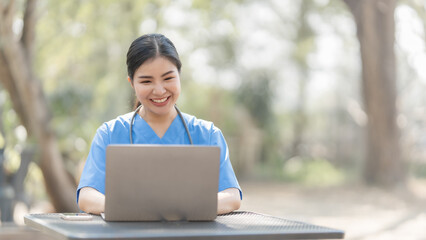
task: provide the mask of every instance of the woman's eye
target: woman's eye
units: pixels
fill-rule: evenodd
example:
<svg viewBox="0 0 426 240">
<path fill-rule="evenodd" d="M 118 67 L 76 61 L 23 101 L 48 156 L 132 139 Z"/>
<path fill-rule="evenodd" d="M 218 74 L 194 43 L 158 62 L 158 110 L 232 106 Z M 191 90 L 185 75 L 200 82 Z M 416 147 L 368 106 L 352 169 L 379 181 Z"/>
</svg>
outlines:
<svg viewBox="0 0 426 240">
<path fill-rule="evenodd" d="M 167 77 L 169 78 L 165 78 L 165 80 L 170 80 L 174 78 L 175 77 Z"/>
<path fill-rule="evenodd" d="M 145 84 L 147 84 L 151 82 L 152 81 L 146 80 L 144 81 L 140 81 L 140 83 Z"/>
</svg>

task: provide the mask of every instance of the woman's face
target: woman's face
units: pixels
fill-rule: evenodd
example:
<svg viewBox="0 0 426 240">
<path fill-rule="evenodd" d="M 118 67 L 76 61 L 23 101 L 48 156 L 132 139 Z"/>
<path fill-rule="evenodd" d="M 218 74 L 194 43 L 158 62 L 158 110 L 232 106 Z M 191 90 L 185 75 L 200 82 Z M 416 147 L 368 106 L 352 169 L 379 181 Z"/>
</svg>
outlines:
<svg viewBox="0 0 426 240">
<path fill-rule="evenodd" d="M 166 58 L 161 56 L 145 62 L 136 70 L 131 83 L 135 91 L 135 94 L 137 98 L 143 106 L 143 117 L 163 117 L 168 115 L 174 113 L 174 106 L 180 94 L 181 89 L 180 84 L 180 76 L 177 67 L 170 61 Z"/>
</svg>

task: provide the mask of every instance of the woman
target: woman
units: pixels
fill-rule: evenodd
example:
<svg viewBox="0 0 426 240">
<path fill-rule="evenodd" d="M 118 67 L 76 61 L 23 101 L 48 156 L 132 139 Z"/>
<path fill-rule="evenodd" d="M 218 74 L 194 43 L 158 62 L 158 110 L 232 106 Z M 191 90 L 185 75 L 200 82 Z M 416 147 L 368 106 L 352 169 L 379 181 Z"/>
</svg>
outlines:
<svg viewBox="0 0 426 240">
<path fill-rule="evenodd" d="M 105 152 L 108 144 L 130 144 L 129 133 L 131 130 L 132 143 L 141 144 L 188 144 L 192 143 L 200 145 L 215 145 L 221 148 L 218 201 L 217 214 L 228 213 L 238 209 L 241 201 L 241 191 L 230 162 L 228 148 L 221 131 L 210 122 L 204 121 L 187 114 L 181 114 L 175 106 L 181 92 L 180 77 L 181 63 L 177 52 L 172 42 L 162 34 L 148 34 L 137 38 L 131 45 L 127 54 L 128 80 L 135 92 L 137 103 L 136 115 L 133 122 L 134 112 L 119 116 L 115 119 L 105 123 L 99 127 L 91 145 L 91 149 L 86 162 L 77 191 L 77 202 L 82 211 L 94 214 L 99 214 L 104 211 L 105 195 Z M 184 120 L 187 126 L 183 125 Z"/>
</svg>

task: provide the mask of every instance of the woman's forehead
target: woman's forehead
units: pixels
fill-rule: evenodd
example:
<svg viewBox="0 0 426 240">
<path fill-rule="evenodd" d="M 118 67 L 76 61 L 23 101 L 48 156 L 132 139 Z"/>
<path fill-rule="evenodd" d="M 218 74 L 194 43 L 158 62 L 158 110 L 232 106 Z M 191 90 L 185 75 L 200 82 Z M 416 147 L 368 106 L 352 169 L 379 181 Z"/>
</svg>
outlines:
<svg viewBox="0 0 426 240">
<path fill-rule="evenodd" d="M 176 70 L 177 72 L 177 68 L 174 63 L 165 57 L 159 56 L 154 58 L 153 58 L 146 61 L 141 65 L 140 65 L 136 71 L 136 73 L 147 72 L 167 72 L 172 70 Z"/>
</svg>

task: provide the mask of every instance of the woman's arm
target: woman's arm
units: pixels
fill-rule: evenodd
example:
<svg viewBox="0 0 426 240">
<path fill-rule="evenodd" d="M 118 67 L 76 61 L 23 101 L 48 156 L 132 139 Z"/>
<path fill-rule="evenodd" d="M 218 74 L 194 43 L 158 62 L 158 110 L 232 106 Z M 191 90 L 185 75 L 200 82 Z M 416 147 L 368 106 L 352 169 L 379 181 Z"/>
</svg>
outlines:
<svg viewBox="0 0 426 240">
<path fill-rule="evenodd" d="M 86 213 L 97 214 L 99 215 L 100 213 L 104 212 L 105 206 L 105 196 L 101 193 L 95 189 L 90 187 L 84 187 L 80 189 L 79 198 L 78 204 L 80 209 Z"/>
<path fill-rule="evenodd" d="M 79 199 L 79 208 L 83 211 L 88 213 L 97 214 L 104 212 L 105 204 L 105 196 L 98 191 L 90 187 L 85 187 L 80 190 Z M 218 207 L 217 214 L 223 214 L 228 213 L 239 209 L 241 203 L 239 190 L 235 188 L 230 188 L 222 191 L 218 193 Z"/>
<path fill-rule="evenodd" d="M 223 214 L 231 212 L 236 210 L 240 208 L 241 201 L 240 197 L 240 193 L 238 189 L 236 188 L 228 188 L 218 193 L 218 208 L 217 213 L 219 214 Z"/>
</svg>

